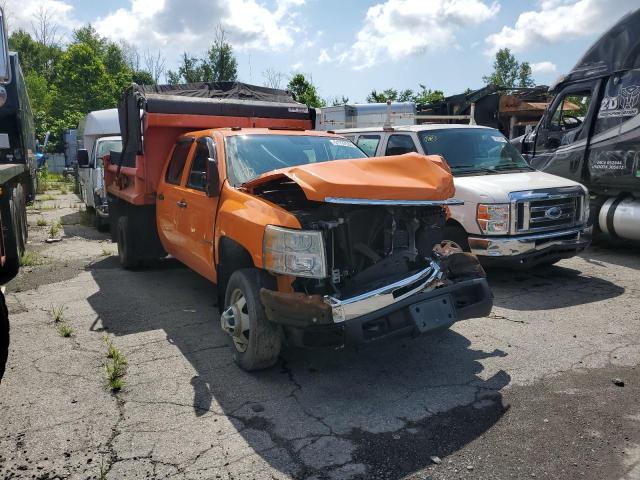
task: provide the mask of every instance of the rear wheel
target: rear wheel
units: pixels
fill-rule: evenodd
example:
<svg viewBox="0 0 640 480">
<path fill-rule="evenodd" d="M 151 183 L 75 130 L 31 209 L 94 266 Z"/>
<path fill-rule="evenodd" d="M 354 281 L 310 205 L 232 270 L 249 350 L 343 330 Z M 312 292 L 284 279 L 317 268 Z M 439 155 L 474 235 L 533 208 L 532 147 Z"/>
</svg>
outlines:
<svg viewBox="0 0 640 480">
<path fill-rule="evenodd" d="M 129 223 L 129 219 L 125 215 L 118 218 L 117 231 L 117 237 L 118 253 L 121 266 L 126 269 L 134 269 L 139 266 L 139 259 L 135 256 L 134 240 Z"/>
<path fill-rule="evenodd" d="M 277 325 L 269 321 L 259 298 L 259 291 L 266 284 L 265 273 L 255 268 L 236 270 L 230 277 L 226 288 L 225 307 L 221 314 L 221 325 L 224 331 L 229 335 L 234 360 L 243 370 L 250 371 L 268 368 L 276 363 L 282 347 L 282 335 Z"/>
<path fill-rule="evenodd" d="M 20 195 L 16 193 L 16 189 L 10 191 L 9 198 L 3 200 L 1 209 L 2 221 L 2 231 L 5 250 L 5 263 L 0 270 L 0 284 L 6 283 L 15 277 L 19 271 L 20 259 L 24 251 L 26 239 L 23 233 L 23 228 L 21 219 L 23 215 L 20 211 Z"/>
</svg>

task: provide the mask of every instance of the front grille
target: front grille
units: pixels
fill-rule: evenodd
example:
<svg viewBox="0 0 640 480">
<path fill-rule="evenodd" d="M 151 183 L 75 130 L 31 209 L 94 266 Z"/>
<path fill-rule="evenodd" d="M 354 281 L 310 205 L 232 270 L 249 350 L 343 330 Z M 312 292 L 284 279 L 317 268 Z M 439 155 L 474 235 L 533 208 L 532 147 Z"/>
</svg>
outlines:
<svg viewBox="0 0 640 480">
<path fill-rule="evenodd" d="M 544 193 L 540 192 L 515 200 L 515 216 L 514 226 L 517 233 L 533 233 L 570 228 L 584 223 L 581 215 L 583 209 L 584 195 L 580 192 L 573 192 L 561 194 L 548 192 Z"/>
</svg>

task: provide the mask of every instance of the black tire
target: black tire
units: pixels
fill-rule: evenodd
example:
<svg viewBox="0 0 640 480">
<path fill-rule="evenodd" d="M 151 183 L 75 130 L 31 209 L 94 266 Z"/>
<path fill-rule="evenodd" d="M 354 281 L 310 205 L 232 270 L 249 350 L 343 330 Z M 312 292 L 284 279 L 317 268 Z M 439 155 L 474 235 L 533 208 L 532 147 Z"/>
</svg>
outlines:
<svg viewBox="0 0 640 480">
<path fill-rule="evenodd" d="M 19 217 L 18 207 L 16 204 L 16 198 L 15 189 L 9 193 L 8 198 L 2 200 L 1 212 L 2 218 L 2 231 L 5 250 L 5 263 L 0 270 L 0 284 L 4 284 L 8 282 L 16 276 L 19 270 L 21 256 L 24 252 L 24 240 L 22 234 L 22 229 Z"/>
<path fill-rule="evenodd" d="M 22 185 L 18 185 L 14 190 L 15 196 L 16 222 L 21 257 L 25 250 L 28 236 L 28 223 L 26 209 L 26 200 L 24 190 Z"/>
<path fill-rule="evenodd" d="M 110 230 L 110 223 L 108 218 L 106 219 L 97 214 L 96 210 L 94 217 L 94 226 L 98 231 L 102 232 L 106 232 Z"/>
<path fill-rule="evenodd" d="M 8 312 L 5 301 L 4 295 L 0 291 L 0 381 L 2 380 L 5 370 L 6 363 L 8 356 L 8 350 L 10 338 L 10 330 Z"/>
<path fill-rule="evenodd" d="M 132 235 L 128 220 L 130 220 L 125 216 L 121 216 L 118 220 L 117 231 L 118 235 L 117 239 L 118 253 L 121 266 L 125 269 L 134 269 L 138 267 L 140 262 L 139 261 L 135 254 L 134 236 Z"/>
<path fill-rule="evenodd" d="M 443 239 L 453 241 L 461 247 L 463 251 L 467 252 L 471 251 L 468 240 L 468 236 L 466 232 L 462 227 L 455 225 L 449 225 L 444 228 Z"/>
<path fill-rule="evenodd" d="M 235 341 L 238 337 L 228 336 L 235 363 L 245 371 L 253 371 L 271 367 L 277 362 L 282 346 L 282 336 L 279 326 L 269 321 L 259 298 L 260 289 L 266 284 L 266 273 L 254 268 L 236 270 L 229 279 L 226 290 L 225 299 L 225 307 L 221 313 L 230 307 L 232 300 L 236 298 L 237 292 L 241 292 L 245 300 L 243 312 L 248 315 L 249 329 L 245 331 L 244 337 L 248 339 L 244 349 Z"/>
</svg>

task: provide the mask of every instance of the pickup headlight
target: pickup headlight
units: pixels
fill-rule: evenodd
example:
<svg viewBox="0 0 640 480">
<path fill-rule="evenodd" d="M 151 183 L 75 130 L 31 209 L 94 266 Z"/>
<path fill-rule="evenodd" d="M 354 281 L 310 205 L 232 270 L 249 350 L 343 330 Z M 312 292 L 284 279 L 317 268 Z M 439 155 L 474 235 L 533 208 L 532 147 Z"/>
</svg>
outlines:
<svg viewBox="0 0 640 480">
<path fill-rule="evenodd" d="M 266 270 L 276 273 L 301 277 L 318 278 L 327 278 L 327 269 L 324 244 L 322 233 L 318 231 L 298 230 L 268 225 L 265 229 L 263 241 L 263 263 Z"/>
<path fill-rule="evenodd" d="M 477 222 L 482 232 L 487 235 L 509 234 L 510 217 L 510 204 L 479 204 L 477 208 Z"/>
</svg>

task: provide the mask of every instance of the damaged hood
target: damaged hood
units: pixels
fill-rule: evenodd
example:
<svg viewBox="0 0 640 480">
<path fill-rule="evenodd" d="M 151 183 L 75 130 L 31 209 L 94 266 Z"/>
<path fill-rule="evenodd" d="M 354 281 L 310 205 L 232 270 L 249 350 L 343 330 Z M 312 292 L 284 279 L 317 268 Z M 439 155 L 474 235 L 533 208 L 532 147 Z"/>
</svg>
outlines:
<svg viewBox="0 0 640 480">
<path fill-rule="evenodd" d="M 395 156 L 340 160 L 290 167 L 269 172 L 244 184 L 244 188 L 251 192 L 255 187 L 276 181 L 289 179 L 300 186 L 309 200 L 323 202 L 333 199 L 423 201 L 441 201 L 449 199 L 454 196 L 455 190 L 453 178 L 447 165 L 441 157 L 436 155 L 426 156 L 414 153 Z"/>
</svg>

